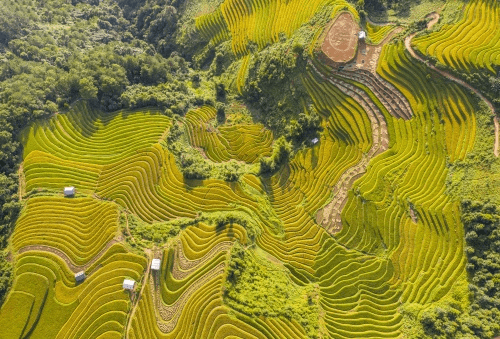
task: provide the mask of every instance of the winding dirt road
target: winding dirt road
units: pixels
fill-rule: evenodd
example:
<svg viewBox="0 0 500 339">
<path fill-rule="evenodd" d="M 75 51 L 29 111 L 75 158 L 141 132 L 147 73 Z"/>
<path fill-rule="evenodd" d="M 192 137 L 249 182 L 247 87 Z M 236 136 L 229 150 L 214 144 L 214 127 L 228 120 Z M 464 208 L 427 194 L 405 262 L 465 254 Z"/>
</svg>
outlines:
<svg viewBox="0 0 500 339">
<path fill-rule="evenodd" d="M 25 191 L 26 183 L 24 173 L 24 163 L 23 161 L 20 165 L 18 172 L 18 195 L 19 201 L 21 201 L 22 203 L 23 197 L 24 193 L 25 195 Z"/>
<path fill-rule="evenodd" d="M 324 80 L 334 85 L 346 95 L 354 99 L 363 109 L 366 113 L 371 123 L 373 145 L 368 152 L 364 154 L 359 162 L 345 171 L 340 177 L 335 185 L 332 189 L 333 199 L 316 213 L 316 222 L 328 231 L 332 235 L 341 231 L 342 227 L 341 213 L 348 200 L 348 193 L 354 182 L 366 172 L 369 162 L 372 158 L 388 149 L 389 139 L 386 122 L 382 113 L 366 92 L 351 84 L 334 77 L 328 77 L 323 74 L 316 68 L 312 62 L 309 63 L 310 68 Z"/>
<path fill-rule="evenodd" d="M 448 79 L 453 81 L 458 84 L 470 90 L 484 101 L 488 106 L 492 113 L 494 117 L 495 135 L 494 150 L 494 154 L 497 158 L 499 155 L 499 141 L 500 127 L 498 119 L 496 115 L 494 107 L 490 101 L 486 98 L 476 89 L 467 83 L 460 79 L 445 71 L 439 69 L 432 65 L 427 63 L 426 66 L 430 68 Z M 412 57 L 421 62 L 426 63 L 426 60 L 424 59 L 413 50 L 411 46 L 411 42 L 417 33 L 413 33 L 405 38 L 405 47 Z M 428 29 L 432 28 L 434 24 L 438 23 L 440 16 L 436 11 L 427 15 L 426 18 L 431 18 L 427 25 Z"/>
<path fill-rule="evenodd" d="M 396 28 L 377 45 L 365 45 L 364 52 L 358 50 L 356 60 L 345 66 L 343 70 L 332 67 L 330 74 L 323 74 L 309 59 L 308 64 L 312 70 L 324 80 L 334 85 L 342 92 L 356 101 L 366 113 L 371 123 L 373 142 L 372 146 L 359 162 L 345 171 L 340 177 L 332 190 L 333 197 L 331 201 L 316 212 L 316 222 L 333 235 L 342 230 L 342 222 L 341 213 L 348 200 L 348 193 L 355 181 L 365 173 L 369 163 L 372 158 L 388 149 L 389 139 L 386 121 L 383 114 L 367 92 L 348 81 L 353 81 L 364 85 L 373 93 L 390 114 L 398 118 L 410 119 L 413 114 L 409 102 L 395 87 L 377 74 L 376 67 L 383 45 L 390 41 L 400 30 Z"/>
</svg>

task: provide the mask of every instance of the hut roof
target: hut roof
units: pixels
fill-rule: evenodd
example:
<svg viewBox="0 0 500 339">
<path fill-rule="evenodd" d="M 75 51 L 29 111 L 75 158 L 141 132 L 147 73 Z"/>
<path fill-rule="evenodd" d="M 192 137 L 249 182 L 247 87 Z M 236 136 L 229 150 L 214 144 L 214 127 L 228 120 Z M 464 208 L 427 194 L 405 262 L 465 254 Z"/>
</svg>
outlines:
<svg viewBox="0 0 500 339">
<path fill-rule="evenodd" d="M 64 190 L 64 195 L 67 196 L 71 196 L 75 194 L 75 187 L 71 186 L 67 187 L 65 187 Z"/>
<path fill-rule="evenodd" d="M 135 281 L 130 279 L 124 279 L 123 284 L 123 288 L 129 290 L 133 290 L 135 285 Z"/>
<path fill-rule="evenodd" d="M 152 261 L 151 268 L 152 270 L 156 270 L 156 271 L 160 270 L 161 262 L 161 260 L 159 259 L 153 259 Z"/>
<path fill-rule="evenodd" d="M 81 271 L 75 274 L 75 279 L 78 283 L 79 282 L 83 281 L 86 277 L 84 271 Z"/>
</svg>

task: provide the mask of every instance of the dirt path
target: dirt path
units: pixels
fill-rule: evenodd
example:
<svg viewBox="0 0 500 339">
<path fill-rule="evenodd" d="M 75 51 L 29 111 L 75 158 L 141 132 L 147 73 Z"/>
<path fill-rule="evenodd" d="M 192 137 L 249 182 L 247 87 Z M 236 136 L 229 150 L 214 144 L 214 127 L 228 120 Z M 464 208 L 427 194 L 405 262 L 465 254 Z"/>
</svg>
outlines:
<svg viewBox="0 0 500 339">
<path fill-rule="evenodd" d="M 26 185 L 24 173 L 24 162 L 22 162 L 18 170 L 18 195 L 19 201 L 22 201 L 23 200 L 23 196 L 25 193 L 25 189 Z"/>
<path fill-rule="evenodd" d="M 104 248 L 100 251 L 88 262 L 84 265 L 78 265 L 74 264 L 72 260 L 62 251 L 53 247 L 42 245 L 32 245 L 26 246 L 18 250 L 18 254 L 24 253 L 30 251 L 42 251 L 51 253 L 59 257 L 66 263 L 68 267 L 73 273 L 77 273 L 81 271 L 85 271 L 97 261 L 98 261 L 112 245 L 118 242 L 116 239 L 113 239 L 107 243 Z"/>
<path fill-rule="evenodd" d="M 324 80 L 333 84 L 345 94 L 353 98 L 366 112 L 371 124 L 373 143 L 369 151 L 363 155 L 359 162 L 345 171 L 332 189 L 333 199 L 316 213 L 316 221 L 331 234 L 336 234 L 342 230 L 341 213 L 348 200 L 348 193 L 355 181 L 365 173 L 369 163 L 372 158 L 388 149 L 389 139 L 385 117 L 379 108 L 365 91 L 349 82 L 348 80 L 364 85 L 370 90 L 391 115 L 397 118 L 410 119 L 413 115 L 409 102 L 395 87 L 377 74 L 376 69 L 383 45 L 390 41 L 394 35 L 400 32 L 402 28 L 396 28 L 390 33 L 377 45 L 370 45 L 360 42 L 360 47 L 354 60 L 342 68 L 332 67 L 330 75 L 326 76 L 316 69 L 313 63 L 309 61 L 311 68 Z"/>
<path fill-rule="evenodd" d="M 129 222 L 128 218 L 129 214 L 128 212 L 121 212 L 124 213 L 126 222 L 126 226 L 125 227 L 128 234 L 133 243 L 137 245 L 137 243 L 135 239 L 130 231 L 129 226 Z"/>
<path fill-rule="evenodd" d="M 309 64 L 316 73 L 326 81 L 330 82 L 338 88 L 345 94 L 351 97 L 359 103 L 366 112 L 371 123 L 372 135 L 372 146 L 368 152 L 364 154 L 359 162 L 342 173 L 338 181 L 332 189 L 333 197 L 332 201 L 319 210 L 316 215 L 316 222 L 321 225 L 331 234 L 335 234 L 341 231 L 342 227 L 341 216 L 341 212 L 348 200 L 348 192 L 351 188 L 354 182 L 365 173 L 369 162 L 372 158 L 388 149 L 389 142 L 386 122 L 382 113 L 365 91 L 351 84 L 338 79 L 334 77 L 327 77 L 317 70 L 311 61 Z"/>
<path fill-rule="evenodd" d="M 147 264 L 147 268 L 145 274 L 143 278 L 141 290 L 139 292 L 133 303 L 131 311 L 128 315 L 126 328 L 125 333 L 125 338 L 129 338 L 130 327 L 138 305 L 149 277 L 151 265 L 151 251 L 148 249 L 144 250 L 148 258 Z"/>
<path fill-rule="evenodd" d="M 487 104 L 492 113 L 494 117 L 495 132 L 494 153 L 497 158 L 499 155 L 499 145 L 500 131 L 498 118 L 497 118 L 494 107 L 490 101 L 486 98 L 476 89 L 467 83 L 451 74 L 443 70 L 441 70 L 432 65 L 427 63 L 426 66 L 427 66 L 441 75 L 454 82 L 466 88 L 471 91 Z M 426 60 L 416 53 L 411 46 L 411 42 L 417 33 L 414 33 L 405 38 L 405 47 L 412 57 L 416 59 L 421 62 L 426 63 Z M 426 16 L 432 18 L 429 22 L 427 26 L 428 29 L 432 28 L 433 25 L 437 23 L 440 17 L 439 13 L 433 12 Z"/>
<path fill-rule="evenodd" d="M 499 130 L 500 128 L 498 118 L 495 114 L 494 120 L 495 137 L 494 150 L 494 154 L 497 158 L 499 155 L 499 136 L 500 132 Z M 492 113 L 494 114 L 496 113 Z"/>
</svg>

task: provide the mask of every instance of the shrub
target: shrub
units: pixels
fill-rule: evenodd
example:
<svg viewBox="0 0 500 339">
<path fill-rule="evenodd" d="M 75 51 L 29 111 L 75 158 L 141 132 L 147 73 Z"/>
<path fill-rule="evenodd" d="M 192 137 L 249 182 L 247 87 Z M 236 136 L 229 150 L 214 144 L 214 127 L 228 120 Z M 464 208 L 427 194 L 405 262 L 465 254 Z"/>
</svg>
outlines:
<svg viewBox="0 0 500 339">
<path fill-rule="evenodd" d="M 260 175 L 269 175 L 277 171 L 279 167 L 288 161 L 292 152 L 292 148 L 290 143 L 283 137 L 278 138 L 273 145 L 273 154 L 269 157 L 264 157 L 260 159 Z"/>
<path fill-rule="evenodd" d="M 225 122 L 226 116 L 225 110 L 226 110 L 225 104 L 224 104 L 220 102 L 216 103 L 216 111 L 217 109 L 216 118 L 218 124 L 222 124 Z"/>
</svg>

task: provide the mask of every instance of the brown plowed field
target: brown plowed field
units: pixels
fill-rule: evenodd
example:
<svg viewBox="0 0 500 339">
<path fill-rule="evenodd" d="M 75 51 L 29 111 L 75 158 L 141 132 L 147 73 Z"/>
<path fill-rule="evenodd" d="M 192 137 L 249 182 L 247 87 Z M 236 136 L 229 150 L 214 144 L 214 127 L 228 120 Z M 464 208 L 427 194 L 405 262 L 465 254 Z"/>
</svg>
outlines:
<svg viewBox="0 0 500 339">
<path fill-rule="evenodd" d="M 329 30 L 322 44 L 322 51 L 333 61 L 339 63 L 344 63 L 349 61 L 354 58 L 357 48 L 359 27 L 352 16 L 349 12 L 342 12 L 335 20 Z"/>
</svg>

